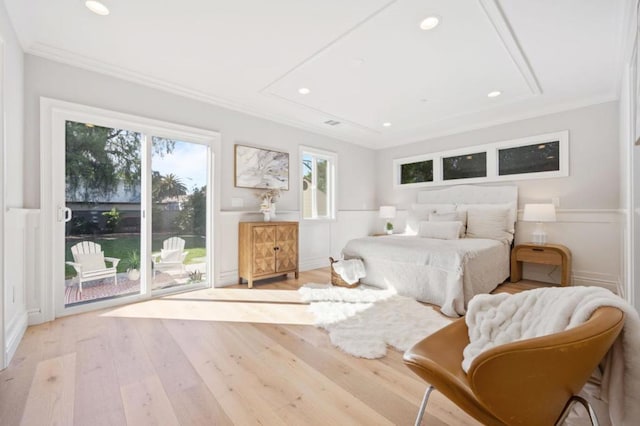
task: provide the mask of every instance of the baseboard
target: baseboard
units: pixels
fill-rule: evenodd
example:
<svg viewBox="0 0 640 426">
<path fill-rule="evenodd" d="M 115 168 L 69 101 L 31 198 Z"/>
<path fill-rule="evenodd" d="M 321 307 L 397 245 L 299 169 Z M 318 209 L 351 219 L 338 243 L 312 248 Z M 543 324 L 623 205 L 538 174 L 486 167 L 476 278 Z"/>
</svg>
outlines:
<svg viewBox="0 0 640 426">
<path fill-rule="evenodd" d="M 606 288 L 619 295 L 620 280 L 619 277 L 612 274 L 607 274 L 588 271 L 573 271 L 572 278 L 572 286 L 597 286 Z"/>
<path fill-rule="evenodd" d="M 33 325 L 40 324 L 44 322 L 45 322 L 44 316 L 42 312 L 39 308 L 35 308 L 27 311 L 28 323 L 28 325 Z"/>
<path fill-rule="evenodd" d="M 215 282 L 215 287 L 224 287 L 236 284 L 238 284 L 238 269 L 228 271 L 224 271 L 220 272 L 219 279 Z"/>
<path fill-rule="evenodd" d="M 25 311 L 15 316 L 13 321 L 7 328 L 5 352 L 5 356 L 4 358 L 5 364 L 2 368 L 6 368 L 17 350 L 19 344 L 27 328 L 27 312 Z"/>
</svg>

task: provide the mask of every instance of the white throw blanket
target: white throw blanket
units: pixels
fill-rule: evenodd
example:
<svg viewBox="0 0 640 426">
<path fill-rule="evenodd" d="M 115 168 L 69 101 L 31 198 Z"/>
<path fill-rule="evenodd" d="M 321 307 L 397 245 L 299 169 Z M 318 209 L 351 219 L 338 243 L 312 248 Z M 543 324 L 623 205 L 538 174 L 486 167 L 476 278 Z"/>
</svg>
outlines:
<svg viewBox="0 0 640 426">
<path fill-rule="evenodd" d="M 609 403 L 609 414 L 613 425 L 636 425 L 640 419 L 640 318 L 636 310 L 625 301 L 604 288 L 594 287 L 554 287 L 527 291 L 512 295 L 504 293 L 493 295 L 478 295 L 470 301 L 465 319 L 469 329 L 470 344 L 465 348 L 462 367 L 466 373 L 477 355 L 493 347 L 511 342 L 550 334 L 573 328 L 585 322 L 598 307 L 611 306 L 619 308 L 625 312 L 625 324 L 621 334 L 607 356 L 603 374 L 603 380 L 600 397 Z"/>
<path fill-rule="evenodd" d="M 331 264 L 336 273 L 346 282 L 351 285 L 359 281 L 359 279 L 366 276 L 364 265 L 361 259 L 351 259 L 347 260 L 341 260 Z"/>
</svg>

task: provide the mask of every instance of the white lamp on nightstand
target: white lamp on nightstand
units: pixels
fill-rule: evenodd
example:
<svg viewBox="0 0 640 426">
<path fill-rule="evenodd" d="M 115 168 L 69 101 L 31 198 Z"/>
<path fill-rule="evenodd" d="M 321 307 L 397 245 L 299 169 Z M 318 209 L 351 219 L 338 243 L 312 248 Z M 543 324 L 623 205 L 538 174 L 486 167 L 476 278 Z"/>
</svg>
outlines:
<svg viewBox="0 0 640 426">
<path fill-rule="evenodd" d="M 556 222 L 556 214 L 554 204 L 525 204 L 523 216 L 523 221 L 527 221 L 536 222 L 536 228 L 532 235 L 532 243 L 542 245 L 546 244 L 546 239 L 547 235 L 544 229 L 543 222 Z"/>
<path fill-rule="evenodd" d="M 393 225 L 391 221 L 396 215 L 396 206 L 380 206 L 379 211 L 379 217 L 385 219 L 385 231 L 388 235 L 393 233 Z"/>
</svg>

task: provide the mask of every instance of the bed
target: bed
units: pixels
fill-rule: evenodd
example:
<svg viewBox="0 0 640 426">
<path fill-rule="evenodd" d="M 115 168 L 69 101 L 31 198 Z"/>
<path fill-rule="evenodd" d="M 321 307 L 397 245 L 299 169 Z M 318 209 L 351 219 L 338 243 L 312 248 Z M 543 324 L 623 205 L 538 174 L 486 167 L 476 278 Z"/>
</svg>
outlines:
<svg viewBox="0 0 640 426">
<path fill-rule="evenodd" d="M 418 192 L 417 204 L 411 205 L 404 234 L 360 238 L 349 241 L 342 251 L 345 258 L 361 258 L 365 264 L 366 276 L 361 280 L 363 284 L 384 288 L 393 288 L 400 294 L 440 306 L 443 314 L 450 316 L 457 316 L 465 314 L 468 301 L 476 294 L 489 293 L 509 276 L 511 244 L 513 240 L 517 210 L 517 186 L 478 186 L 462 185 L 439 190 Z M 451 227 L 454 222 L 463 224 L 454 232 Z"/>
</svg>

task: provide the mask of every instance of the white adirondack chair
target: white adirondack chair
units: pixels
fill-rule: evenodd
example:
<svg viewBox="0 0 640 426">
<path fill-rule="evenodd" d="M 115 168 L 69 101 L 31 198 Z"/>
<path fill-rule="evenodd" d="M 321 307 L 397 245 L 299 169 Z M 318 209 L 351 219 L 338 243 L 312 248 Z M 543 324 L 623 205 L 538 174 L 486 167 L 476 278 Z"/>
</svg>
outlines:
<svg viewBox="0 0 640 426">
<path fill-rule="evenodd" d="M 163 241 L 163 247 L 161 253 L 154 254 L 152 255 L 153 269 L 153 274 L 154 278 L 158 271 L 179 270 L 183 273 L 185 272 L 184 259 L 185 261 L 188 251 L 184 251 L 185 241 L 184 239 L 177 237 L 171 237 Z"/>
<path fill-rule="evenodd" d="M 100 244 L 88 241 L 83 241 L 71 247 L 71 251 L 74 259 L 73 263 L 68 261 L 65 263 L 70 265 L 75 269 L 79 283 L 79 291 L 82 292 L 82 284 L 84 282 L 113 277 L 114 279 L 114 285 L 117 285 L 117 265 L 121 259 L 110 257 L 105 257 Z M 111 262 L 111 267 L 107 267 L 105 261 Z"/>
</svg>

